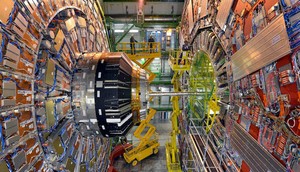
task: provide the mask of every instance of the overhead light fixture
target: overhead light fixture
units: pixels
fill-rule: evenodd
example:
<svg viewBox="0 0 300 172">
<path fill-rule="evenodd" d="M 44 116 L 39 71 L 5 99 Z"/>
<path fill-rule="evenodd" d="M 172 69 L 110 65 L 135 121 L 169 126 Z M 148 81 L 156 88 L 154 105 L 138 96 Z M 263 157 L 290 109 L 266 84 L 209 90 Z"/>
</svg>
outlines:
<svg viewBox="0 0 300 172">
<path fill-rule="evenodd" d="M 140 31 L 138 30 L 131 30 L 128 32 L 133 33 L 138 33 Z"/>
<path fill-rule="evenodd" d="M 168 29 L 167 32 L 167 36 L 171 36 L 172 34 L 172 29 Z"/>
<path fill-rule="evenodd" d="M 114 24 L 115 27 L 123 27 L 125 25 L 123 24 Z"/>
<path fill-rule="evenodd" d="M 115 33 L 123 33 L 125 31 L 123 30 L 115 30 Z"/>
</svg>

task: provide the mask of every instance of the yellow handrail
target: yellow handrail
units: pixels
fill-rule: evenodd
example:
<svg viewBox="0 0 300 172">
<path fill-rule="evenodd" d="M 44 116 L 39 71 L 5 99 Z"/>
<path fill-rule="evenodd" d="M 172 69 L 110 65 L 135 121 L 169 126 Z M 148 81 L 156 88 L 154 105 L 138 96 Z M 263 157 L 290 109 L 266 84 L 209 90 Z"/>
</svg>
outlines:
<svg viewBox="0 0 300 172">
<path fill-rule="evenodd" d="M 218 105 L 218 99 L 215 92 L 214 92 L 210 99 L 210 101 L 208 103 L 209 108 L 208 106 L 207 116 L 206 127 L 206 132 L 208 133 L 212 127 L 215 121 L 217 114 L 218 111 L 220 111 L 220 107 Z M 213 113 L 212 115 L 210 112 L 211 110 Z"/>
<path fill-rule="evenodd" d="M 122 52 L 126 53 L 129 58 L 140 67 L 145 70 L 146 70 L 149 75 L 149 76 L 148 80 L 150 84 L 156 76 L 156 75 L 149 70 L 148 67 L 154 59 L 155 58 L 161 58 L 161 46 L 159 42 L 139 42 L 135 43 L 125 42 L 120 42 L 122 43 L 118 43 L 116 49 L 118 52 Z M 144 63 L 140 62 L 141 59 L 144 59 L 145 61 Z"/>
<path fill-rule="evenodd" d="M 161 55 L 161 46 L 160 42 L 138 42 L 134 43 L 126 42 L 120 42 L 122 43 L 118 43 L 116 49 L 119 52 L 124 52 L 131 58 L 133 58 L 134 55 L 134 58 L 144 58 L 146 57 L 141 57 L 146 55 L 151 57 L 153 58 L 160 57 Z"/>
<path fill-rule="evenodd" d="M 184 71 L 189 70 L 191 65 L 190 64 L 190 60 L 187 58 L 189 57 L 191 52 L 189 51 L 173 50 L 169 52 L 169 65 L 171 66 L 172 70 L 177 71 Z"/>
</svg>

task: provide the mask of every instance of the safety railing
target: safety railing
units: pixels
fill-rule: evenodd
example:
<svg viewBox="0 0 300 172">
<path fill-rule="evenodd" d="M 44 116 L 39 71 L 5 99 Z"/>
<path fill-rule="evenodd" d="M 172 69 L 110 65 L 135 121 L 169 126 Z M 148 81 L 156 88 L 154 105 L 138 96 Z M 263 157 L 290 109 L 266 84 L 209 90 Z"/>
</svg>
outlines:
<svg viewBox="0 0 300 172">
<path fill-rule="evenodd" d="M 196 169 L 194 171 L 208 172 L 206 171 L 208 170 L 206 170 L 204 162 L 202 158 L 204 156 L 200 155 L 200 154 L 197 147 L 198 142 L 197 144 L 194 139 L 192 133 L 191 135 L 191 131 L 188 131 L 190 132 L 186 135 L 186 139 L 188 147 L 188 148 L 192 154 L 192 159 L 193 157 L 194 164 L 193 164 Z M 185 161 L 184 159 L 183 162 Z"/>
<path fill-rule="evenodd" d="M 193 160 L 184 160 L 183 162 L 184 170 L 187 171 L 196 171 L 194 172 L 199 171 L 196 167 L 195 162 L 194 160 Z"/>
<path fill-rule="evenodd" d="M 194 149 L 198 154 L 199 155 L 194 157 L 197 159 L 201 159 L 202 163 L 203 164 L 198 164 L 199 160 L 197 161 L 196 166 L 198 167 L 200 166 L 201 168 L 205 167 L 206 171 L 217 171 L 221 172 L 223 171 L 221 167 L 223 163 L 223 167 L 227 168 L 226 164 L 224 167 L 225 162 L 224 159 L 229 159 L 229 157 L 227 156 L 223 157 L 220 151 L 220 147 L 216 146 L 216 142 L 215 142 L 213 137 L 216 137 L 213 132 L 211 132 L 207 133 L 207 131 L 206 127 L 201 125 L 200 123 L 201 123 L 200 119 L 192 118 L 189 122 L 189 129 L 190 127 L 189 133 L 192 137 L 193 144 L 195 145 Z M 206 162 L 211 162 L 211 164 L 210 164 Z M 206 159 L 210 159 L 209 161 Z"/>
<path fill-rule="evenodd" d="M 173 50 L 169 52 L 169 64 L 173 71 L 189 70 L 190 68 L 190 60 L 188 58 L 190 54 L 190 51 Z"/>
<path fill-rule="evenodd" d="M 127 42 L 122 42 L 117 44 L 116 51 L 125 53 L 132 59 L 151 58 L 156 58 L 161 57 L 161 46 L 160 42 L 137 42 L 133 43 Z"/>
<path fill-rule="evenodd" d="M 182 152 L 182 170 L 188 172 L 196 172 L 205 171 L 203 170 L 199 170 L 202 168 L 197 166 L 200 162 L 195 157 L 196 152 L 191 148 L 191 142 L 189 138 L 189 133 L 185 133 L 187 134 L 184 134 L 184 138 L 185 138 L 183 142 L 183 146 L 181 150 Z"/>
</svg>

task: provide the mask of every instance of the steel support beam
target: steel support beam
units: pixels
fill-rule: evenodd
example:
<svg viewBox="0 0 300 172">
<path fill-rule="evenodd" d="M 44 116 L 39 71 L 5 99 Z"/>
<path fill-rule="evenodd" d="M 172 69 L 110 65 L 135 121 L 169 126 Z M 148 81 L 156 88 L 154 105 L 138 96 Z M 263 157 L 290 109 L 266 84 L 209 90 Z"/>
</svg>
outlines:
<svg viewBox="0 0 300 172">
<path fill-rule="evenodd" d="M 203 92 L 153 92 L 148 94 L 150 95 L 148 96 L 188 96 L 192 95 L 199 96 L 203 96 L 207 93 Z"/>
</svg>

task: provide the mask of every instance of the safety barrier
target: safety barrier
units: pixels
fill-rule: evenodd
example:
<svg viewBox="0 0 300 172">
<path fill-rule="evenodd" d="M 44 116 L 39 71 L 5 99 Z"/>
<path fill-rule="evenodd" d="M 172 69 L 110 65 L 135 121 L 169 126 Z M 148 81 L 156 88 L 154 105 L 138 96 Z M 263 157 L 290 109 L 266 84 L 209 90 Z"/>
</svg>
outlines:
<svg viewBox="0 0 300 172">
<path fill-rule="evenodd" d="M 180 71 L 189 70 L 191 65 L 190 64 L 190 60 L 188 58 L 190 54 L 190 51 L 185 51 L 175 50 L 171 50 L 169 54 L 169 61 L 168 59 L 169 64 L 172 69 L 172 70 L 177 71 L 175 70 Z"/>
<path fill-rule="evenodd" d="M 116 49 L 119 52 L 125 52 L 128 56 L 128 57 L 132 59 L 151 58 L 160 58 L 161 56 L 161 46 L 160 42 L 138 42 L 134 43 L 126 42 L 121 42 L 123 43 L 118 43 Z"/>
</svg>

